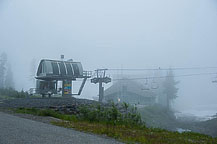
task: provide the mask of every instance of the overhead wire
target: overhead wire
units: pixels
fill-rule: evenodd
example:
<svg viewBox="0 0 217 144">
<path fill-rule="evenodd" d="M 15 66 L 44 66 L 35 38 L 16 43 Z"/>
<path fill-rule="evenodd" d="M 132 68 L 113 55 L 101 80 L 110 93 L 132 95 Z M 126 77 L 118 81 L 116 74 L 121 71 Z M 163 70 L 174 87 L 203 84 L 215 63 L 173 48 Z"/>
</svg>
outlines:
<svg viewBox="0 0 217 144">
<path fill-rule="evenodd" d="M 209 75 L 217 75 L 217 73 L 198 73 L 196 74 L 189 74 L 181 75 L 167 76 L 160 76 L 148 77 L 144 77 L 132 78 L 122 79 L 124 78 L 120 79 L 122 78 L 118 79 L 113 79 L 113 81 L 124 80 L 141 80 L 145 79 L 143 80 L 148 79 L 158 79 L 170 77 L 189 77 L 194 76 Z"/>
<path fill-rule="evenodd" d="M 111 68 L 105 69 L 108 71 L 152 71 L 163 70 L 161 71 L 174 70 L 172 71 L 177 70 L 201 70 L 216 69 L 217 71 L 217 67 L 213 67 L 215 66 L 211 67 L 183 67 L 167 68 L 160 68 L 162 67 L 156 68 L 151 68 L 153 69 L 145 68 L 144 69 L 138 68 L 135 69 L 131 68 L 119 69 Z M 124 80 L 137 80 L 154 79 L 159 79 L 168 77 L 170 76 L 150 76 L 146 77 L 141 77 L 129 78 L 123 79 L 125 78 L 116 78 L 112 79 L 113 81 Z M 197 73 L 189 74 L 175 75 L 171 77 L 189 77 L 194 76 L 211 75 L 217 75 L 217 72 L 210 72 L 208 73 Z"/>
<path fill-rule="evenodd" d="M 142 77 L 128 78 L 115 78 L 111 80 L 113 81 L 128 80 L 140 80 L 155 79 L 159 79 L 171 77 L 186 77 L 199 76 L 203 76 L 204 74 L 204 76 L 208 75 L 206 76 L 211 75 L 217 75 L 217 72 L 213 73 L 215 72 L 210 73 L 212 72 L 208 73 L 200 73 L 186 74 L 181 75 L 167 76 L 152 76 L 148 77 L 150 76 L 146 77 Z M 90 81 L 90 79 L 86 80 L 89 81 Z"/>
<path fill-rule="evenodd" d="M 164 68 L 158 67 L 160 68 L 141 68 L 143 69 L 139 68 L 122 68 L 124 69 L 120 68 L 110 68 L 106 70 L 111 71 L 148 71 L 163 70 L 198 70 L 202 69 L 200 70 L 205 69 L 217 69 L 217 67 L 184 67 L 170 68 Z"/>
</svg>

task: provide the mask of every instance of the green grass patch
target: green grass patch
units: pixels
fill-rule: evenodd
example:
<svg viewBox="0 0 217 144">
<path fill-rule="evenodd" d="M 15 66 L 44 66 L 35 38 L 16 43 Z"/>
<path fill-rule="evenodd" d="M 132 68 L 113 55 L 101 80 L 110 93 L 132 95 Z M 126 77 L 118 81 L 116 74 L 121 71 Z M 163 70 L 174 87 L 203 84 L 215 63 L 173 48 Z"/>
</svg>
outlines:
<svg viewBox="0 0 217 144">
<path fill-rule="evenodd" d="M 1 99 L 4 100 L 14 99 L 15 98 L 4 95 L 1 95 L 0 93 L 0 101 Z"/>
<path fill-rule="evenodd" d="M 188 132 L 183 133 L 173 132 L 157 128 L 147 128 L 141 120 L 141 118 L 134 108 L 130 109 L 127 105 L 123 105 L 125 112 L 121 113 L 114 104 L 110 108 L 106 108 L 99 106 L 88 106 L 90 107 L 84 106 L 80 107 L 79 114 L 75 115 L 68 115 L 62 114 L 53 110 L 47 109 L 23 108 L 16 109 L 15 112 L 19 113 L 23 113 L 41 116 L 49 116 L 57 118 L 64 121 L 56 121 L 52 122 L 52 124 L 63 127 L 69 128 L 73 128 L 80 131 L 88 132 L 97 134 L 102 135 L 106 135 L 113 138 L 120 140 L 127 143 L 134 143 L 157 144 L 217 144 L 217 139 L 209 136 L 196 133 Z"/>
<path fill-rule="evenodd" d="M 74 115 L 70 115 L 62 114 L 50 109 L 43 109 L 27 108 L 19 108 L 15 110 L 16 113 L 20 113 L 29 114 L 40 116 L 48 116 L 56 118 L 63 120 L 70 121 L 75 121 L 77 120 L 75 116 Z"/>
<path fill-rule="evenodd" d="M 213 144 L 217 143 L 217 139 L 208 136 L 190 132 L 181 134 L 177 132 L 172 132 L 160 129 L 142 128 L 132 128 L 126 127 L 123 125 L 108 125 L 100 123 L 92 123 L 83 121 L 71 122 L 61 121 L 63 122 L 52 122 L 52 124 L 68 128 L 73 128 L 82 131 L 89 132 L 102 135 L 106 135 L 113 138 L 120 140 L 127 143 L 135 143 L 156 144 Z"/>
</svg>

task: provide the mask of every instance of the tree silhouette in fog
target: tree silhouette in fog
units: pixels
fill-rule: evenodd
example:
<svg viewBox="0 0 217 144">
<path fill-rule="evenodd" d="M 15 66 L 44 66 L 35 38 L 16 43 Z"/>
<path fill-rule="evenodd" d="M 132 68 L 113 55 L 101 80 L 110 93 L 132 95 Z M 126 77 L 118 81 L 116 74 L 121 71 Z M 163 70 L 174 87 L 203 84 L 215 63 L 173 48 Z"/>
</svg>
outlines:
<svg viewBox="0 0 217 144">
<path fill-rule="evenodd" d="M 166 96 L 167 104 L 167 108 L 170 109 L 170 102 L 175 99 L 177 98 L 178 88 L 176 88 L 176 85 L 180 82 L 176 81 L 175 82 L 174 75 L 174 74 L 172 70 L 170 69 L 167 73 L 167 75 L 164 82 L 163 81 L 163 86 L 164 90 L 163 91 Z"/>
</svg>

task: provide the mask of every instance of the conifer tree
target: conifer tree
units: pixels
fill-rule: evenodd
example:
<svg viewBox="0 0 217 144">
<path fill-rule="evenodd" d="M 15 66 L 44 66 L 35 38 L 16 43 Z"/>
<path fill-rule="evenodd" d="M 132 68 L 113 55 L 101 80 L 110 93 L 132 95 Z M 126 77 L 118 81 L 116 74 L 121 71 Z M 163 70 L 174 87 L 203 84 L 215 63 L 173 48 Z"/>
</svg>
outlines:
<svg viewBox="0 0 217 144">
<path fill-rule="evenodd" d="M 13 72 L 12 72 L 10 64 L 8 62 L 7 67 L 7 69 L 5 77 L 5 88 L 9 88 L 13 89 L 14 87 L 13 74 Z"/>
<path fill-rule="evenodd" d="M 163 84 L 164 90 L 165 91 L 163 91 L 166 96 L 167 104 L 167 108 L 170 109 L 170 102 L 175 99 L 177 98 L 178 88 L 176 88 L 176 85 L 180 82 L 176 81 L 175 82 L 173 71 L 170 69 L 167 73 L 166 79 L 165 80 Z"/>
<path fill-rule="evenodd" d="M 4 88 L 5 86 L 5 81 L 6 67 L 7 57 L 6 53 L 2 53 L 0 56 L 0 88 Z"/>
</svg>

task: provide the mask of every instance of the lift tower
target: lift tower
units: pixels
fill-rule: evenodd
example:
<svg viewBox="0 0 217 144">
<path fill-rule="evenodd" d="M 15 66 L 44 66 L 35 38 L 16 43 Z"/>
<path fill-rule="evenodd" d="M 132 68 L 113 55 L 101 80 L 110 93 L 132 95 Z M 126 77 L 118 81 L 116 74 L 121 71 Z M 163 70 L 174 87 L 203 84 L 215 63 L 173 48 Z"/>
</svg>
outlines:
<svg viewBox="0 0 217 144">
<path fill-rule="evenodd" d="M 105 83 L 106 83 L 106 84 L 111 82 L 111 78 L 107 76 L 106 75 L 106 71 L 109 69 L 99 69 L 95 70 L 95 77 L 91 79 L 91 83 L 97 84 L 98 82 L 99 84 L 99 102 L 102 102 L 104 97 L 104 88 L 102 84 Z"/>
<path fill-rule="evenodd" d="M 47 94 L 50 98 L 52 94 L 56 94 L 61 91 L 62 91 L 62 97 L 71 97 L 75 95 L 80 95 L 88 78 L 91 78 L 92 72 L 90 71 L 84 71 L 81 62 L 75 62 L 72 60 L 65 61 L 63 60 L 64 56 L 61 56 L 61 60 L 56 60 L 42 59 L 38 67 L 37 75 L 36 77 L 37 81 L 36 86 L 36 93 L 41 94 L 43 98 Z M 72 87 L 73 81 L 75 81 L 78 79 L 83 79 L 83 81 L 78 92 L 79 93 L 72 93 Z M 62 82 L 62 88 L 58 88 L 58 81 Z"/>
</svg>

